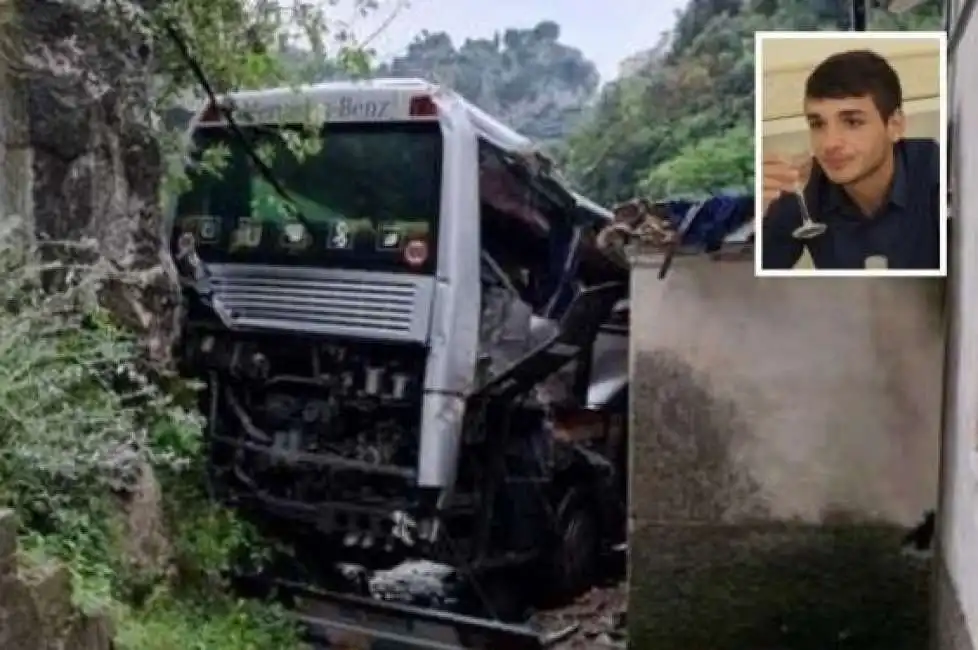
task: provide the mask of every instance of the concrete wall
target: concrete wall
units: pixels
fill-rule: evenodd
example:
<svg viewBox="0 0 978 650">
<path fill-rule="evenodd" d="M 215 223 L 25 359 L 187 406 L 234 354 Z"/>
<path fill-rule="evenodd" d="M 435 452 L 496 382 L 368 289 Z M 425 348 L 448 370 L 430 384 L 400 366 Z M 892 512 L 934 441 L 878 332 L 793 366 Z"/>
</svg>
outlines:
<svg viewBox="0 0 978 650">
<path fill-rule="evenodd" d="M 667 650 L 820 649 L 844 645 L 865 650 L 919 650 L 927 644 L 929 568 L 900 556 L 901 535 L 936 504 L 943 358 L 942 281 L 907 279 L 755 279 L 750 262 L 715 262 L 702 258 L 678 259 L 665 281 L 657 281 L 655 264 L 647 260 L 634 268 L 632 308 L 632 433 L 630 635 L 635 646 Z"/>
<path fill-rule="evenodd" d="M 951 59 L 950 84 L 952 90 L 950 117 L 952 127 L 950 173 L 950 184 L 953 189 L 951 213 L 955 215 L 950 255 L 952 271 L 951 352 L 948 356 L 946 414 L 943 445 L 942 498 L 939 523 L 940 547 L 937 577 L 940 584 L 937 615 L 945 624 L 946 633 L 938 639 L 938 650 L 969 650 L 977 646 L 978 632 L 978 341 L 974 335 L 978 330 L 978 190 L 971 180 L 978 171 L 978 112 L 978 87 L 974 83 L 974 62 L 978 54 L 978 24 L 973 20 L 964 30 L 962 39 Z M 963 27 L 955 25 L 962 14 L 964 2 L 952 2 L 952 32 Z"/>
</svg>

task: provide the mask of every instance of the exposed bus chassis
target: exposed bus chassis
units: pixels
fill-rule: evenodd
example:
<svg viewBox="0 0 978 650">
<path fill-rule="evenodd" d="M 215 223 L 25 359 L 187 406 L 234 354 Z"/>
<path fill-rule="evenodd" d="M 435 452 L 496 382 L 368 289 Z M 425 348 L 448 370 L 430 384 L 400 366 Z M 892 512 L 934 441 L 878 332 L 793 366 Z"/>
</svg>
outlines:
<svg viewBox="0 0 978 650">
<path fill-rule="evenodd" d="M 592 419 L 591 431 L 583 436 L 555 435 L 552 413 L 526 402 L 536 387 L 557 371 L 573 365 L 579 407 L 587 392 L 594 341 L 627 291 L 624 284 L 612 283 L 580 291 L 553 333 L 504 371 L 479 384 L 466 401 L 466 422 L 455 488 L 446 500 L 416 487 L 419 402 L 426 350 L 422 348 L 228 328 L 208 292 L 191 291 L 182 358 L 186 372 L 205 381 L 201 407 L 207 418 L 213 484 L 220 497 L 259 518 L 295 547 L 299 562 L 267 578 L 289 597 L 315 640 L 328 644 L 389 642 L 417 648 L 544 647 L 548 639 L 520 625 L 531 602 L 569 596 L 591 585 L 602 552 L 624 538 L 623 463 L 626 443 L 623 428 L 627 398 L 623 392 Z M 420 561 L 439 572 L 427 594 L 393 575 L 404 566 L 416 567 Z M 526 594 L 526 584 L 550 584 L 547 593 Z M 527 580 L 527 569 L 542 579 Z"/>
</svg>

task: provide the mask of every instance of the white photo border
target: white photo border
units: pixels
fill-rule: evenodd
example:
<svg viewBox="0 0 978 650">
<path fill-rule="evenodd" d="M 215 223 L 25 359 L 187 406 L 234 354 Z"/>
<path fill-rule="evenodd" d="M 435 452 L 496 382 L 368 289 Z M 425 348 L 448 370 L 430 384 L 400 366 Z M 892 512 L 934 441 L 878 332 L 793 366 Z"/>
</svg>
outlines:
<svg viewBox="0 0 978 650">
<path fill-rule="evenodd" d="M 948 277 L 948 203 L 943 199 L 940 204 L 940 222 L 945 225 L 940 230 L 939 241 L 940 249 L 939 268 L 934 270 L 876 269 L 832 270 L 804 269 L 771 270 L 762 268 L 763 229 L 760 225 L 763 200 L 762 182 L 764 91 L 763 45 L 766 41 L 779 40 L 920 40 L 932 38 L 938 42 L 939 54 L 939 132 L 938 143 L 940 150 L 939 188 L 941 197 L 948 197 L 948 172 L 947 145 L 949 101 L 948 82 L 948 44 L 947 33 L 943 31 L 862 32 L 858 31 L 759 31 L 754 34 L 755 82 L 755 184 L 755 218 L 758 222 L 755 232 L 754 258 L 755 276 L 763 278 L 784 277 L 794 278 L 857 277 Z"/>
</svg>

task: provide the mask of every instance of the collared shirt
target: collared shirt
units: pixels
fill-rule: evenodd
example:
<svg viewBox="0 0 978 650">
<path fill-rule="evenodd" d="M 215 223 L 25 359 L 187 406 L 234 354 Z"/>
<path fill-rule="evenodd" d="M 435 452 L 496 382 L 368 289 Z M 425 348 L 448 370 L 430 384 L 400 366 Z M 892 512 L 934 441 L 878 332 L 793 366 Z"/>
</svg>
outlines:
<svg viewBox="0 0 978 650">
<path fill-rule="evenodd" d="M 791 233 L 802 224 L 801 208 L 797 197 L 790 195 L 781 196 L 772 203 L 763 219 L 762 267 L 766 269 L 790 269 L 799 261 L 806 247 L 817 269 L 864 269 L 867 258 L 884 255 L 891 269 L 938 269 L 940 264 L 940 236 L 939 147 L 935 141 L 921 140 L 901 140 L 894 147 L 895 160 L 894 177 L 886 199 L 872 216 L 865 216 L 840 186 L 830 181 L 816 163 L 805 191 L 806 203 L 813 219 L 827 225 L 824 235 L 808 240 L 796 240 Z"/>
</svg>

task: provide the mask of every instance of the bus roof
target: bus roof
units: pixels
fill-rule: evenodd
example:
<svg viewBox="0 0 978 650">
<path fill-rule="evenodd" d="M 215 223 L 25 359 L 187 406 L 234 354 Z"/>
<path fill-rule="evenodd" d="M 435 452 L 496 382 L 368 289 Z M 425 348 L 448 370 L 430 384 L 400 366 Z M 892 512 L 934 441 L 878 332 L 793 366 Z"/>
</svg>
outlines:
<svg viewBox="0 0 978 650">
<path fill-rule="evenodd" d="M 331 81 L 307 85 L 231 92 L 221 98 L 232 106 L 236 120 L 242 124 L 304 121 L 310 118 L 341 122 L 430 120 L 437 119 L 437 112 L 426 110 L 425 100 L 449 101 L 462 108 L 480 139 L 512 156 L 541 162 L 545 175 L 573 200 L 577 208 L 599 222 L 613 220 L 612 212 L 575 192 L 552 171 L 553 161 L 538 145 L 449 88 L 420 78 L 377 78 L 368 80 Z M 191 130 L 198 126 L 222 120 L 209 104 L 199 110 L 190 126 Z M 307 114 L 305 119 L 287 118 L 297 112 L 322 110 L 322 114 Z"/>
<path fill-rule="evenodd" d="M 534 151 L 536 147 L 532 141 L 485 112 L 463 97 L 446 87 L 422 79 L 406 78 L 380 78 L 368 80 L 346 81 L 332 81 L 302 86 L 240 91 L 229 93 L 222 98 L 229 101 L 242 116 L 239 120 L 243 123 L 260 120 L 249 120 L 249 114 L 265 117 L 269 122 L 274 122 L 272 110 L 321 106 L 330 112 L 330 121 L 368 121 L 429 120 L 437 117 L 432 114 L 414 114 L 411 109 L 411 99 L 427 97 L 455 103 L 463 108 L 480 136 L 500 148 L 513 153 Z M 198 112 L 197 121 L 211 121 L 205 117 L 206 106 Z M 376 103 L 371 107 L 363 104 L 371 101 Z"/>
</svg>

